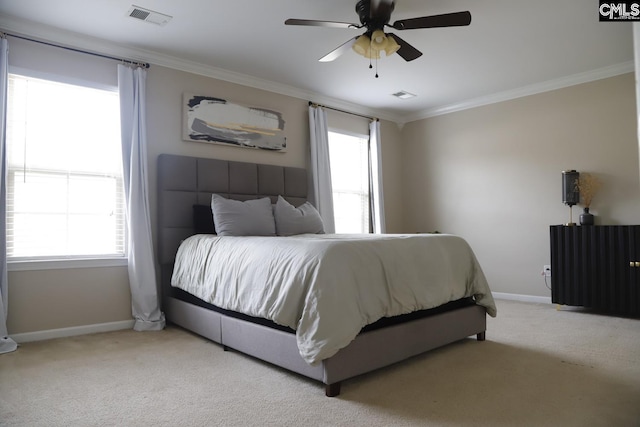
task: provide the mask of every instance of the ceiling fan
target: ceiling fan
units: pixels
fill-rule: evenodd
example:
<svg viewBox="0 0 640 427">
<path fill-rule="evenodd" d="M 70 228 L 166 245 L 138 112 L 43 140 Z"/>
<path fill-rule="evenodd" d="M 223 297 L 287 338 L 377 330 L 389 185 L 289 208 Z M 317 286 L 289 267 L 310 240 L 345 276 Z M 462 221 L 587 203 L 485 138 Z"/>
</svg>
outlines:
<svg viewBox="0 0 640 427">
<path fill-rule="evenodd" d="M 450 13 L 399 20 L 389 25 L 390 18 L 395 6 L 395 0 L 358 0 L 355 8 L 360 20 L 360 25 L 344 22 L 298 19 L 287 19 L 284 25 L 316 26 L 334 28 L 366 28 L 366 32 L 360 36 L 356 36 L 319 59 L 322 63 L 334 60 L 350 49 L 365 57 L 379 59 L 381 50 L 388 56 L 396 52 L 407 61 L 415 60 L 423 54 L 397 35 L 383 32 L 385 27 L 390 27 L 396 30 L 402 30 L 470 25 L 471 15 L 469 11 Z"/>
</svg>

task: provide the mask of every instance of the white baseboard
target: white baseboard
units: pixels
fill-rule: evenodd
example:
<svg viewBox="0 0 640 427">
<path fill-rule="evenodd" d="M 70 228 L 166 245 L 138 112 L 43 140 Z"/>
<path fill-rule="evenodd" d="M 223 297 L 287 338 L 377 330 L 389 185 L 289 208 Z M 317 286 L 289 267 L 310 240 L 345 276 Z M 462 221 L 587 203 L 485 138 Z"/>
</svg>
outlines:
<svg viewBox="0 0 640 427">
<path fill-rule="evenodd" d="M 552 304 L 551 297 L 532 296 L 528 295 L 516 294 L 496 292 L 491 292 L 495 299 L 499 299 L 517 301 L 524 302 L 539 303 L 548 304 Z"/>
<path fill-rule="evenodd" d="M 117 331 L 115 330 L 132 329 L 135 321 L 133 320 L 129 320 L 121 321 L 97 324 L 85 325 L 74 327 L 55 329 L 40 331 L 17 334 L 11 334 L 10 337 L 19 344 L 29 342 L 58 338 L 82 335 L 95 333 Z"/>
<path fill-rule="evenodd" d="M 113 331 L 133 328 L 135 321 L 131 320 L 79 326 L 75 327 L 56 329 L 9 335 L 16 343 L 23 343 L 58 338 L 82 335 L 87 334 Z M 542 303 L 551 304 L 551 297 L 544 297 L 496 292 L 492 292 L 494 298 L 499 299 L 535 303 Z"/>
</svg>

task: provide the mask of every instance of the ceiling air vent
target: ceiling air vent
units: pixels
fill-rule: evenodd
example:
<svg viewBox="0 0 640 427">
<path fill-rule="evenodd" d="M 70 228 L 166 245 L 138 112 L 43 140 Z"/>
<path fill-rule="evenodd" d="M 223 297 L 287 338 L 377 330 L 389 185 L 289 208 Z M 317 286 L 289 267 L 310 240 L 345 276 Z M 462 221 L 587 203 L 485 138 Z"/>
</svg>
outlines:
<svg viewBox="0 0 640 427">
<path fill-rule="evenodd" d="M 416 95 L 403 90 L 392 94 L 394 96 L 401 99 L 406 99 L 411 98 L 416 96 Z"/>
<path fill-rule="evenodd" d="M 157 12 L 147 9 L 142 8 L 138 6 L 132 5 L 128 12 L 128 16 L 139 20 L 158 25 L 163 26 L 169 22 L 173 18 L 171 16 Z"/>
</svg>

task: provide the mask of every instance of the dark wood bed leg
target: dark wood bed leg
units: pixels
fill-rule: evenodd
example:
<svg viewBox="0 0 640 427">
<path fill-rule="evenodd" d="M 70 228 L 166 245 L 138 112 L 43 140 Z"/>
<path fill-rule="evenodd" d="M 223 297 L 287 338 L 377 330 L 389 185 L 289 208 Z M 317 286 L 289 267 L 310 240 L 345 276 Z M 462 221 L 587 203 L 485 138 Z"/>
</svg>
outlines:
<svg viewBox="0 0 640 427">
<path fill-rule="evenodd" d="M 485 341 L 486 337 L 486 331 L 484 331 L 477 334 L 477 340 L 480 341 Z"/>
<path fill-rule="evenodd" d="M 326 384 L 325 391 L 325 395 L 328 397 L 335 397 L 339 395 L 340 393 L 341 383 L 339 382 L 335 382 L 337 383 L 330 384 Z"/>
</svg>

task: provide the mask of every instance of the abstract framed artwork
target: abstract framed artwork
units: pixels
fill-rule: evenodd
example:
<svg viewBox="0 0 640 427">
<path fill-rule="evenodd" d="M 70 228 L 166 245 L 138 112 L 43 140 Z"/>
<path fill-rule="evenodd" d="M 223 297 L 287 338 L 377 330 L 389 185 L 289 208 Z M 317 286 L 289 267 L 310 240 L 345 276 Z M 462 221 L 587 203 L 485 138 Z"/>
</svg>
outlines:
<svg viewBox="0 0 640 427">
<path fill-rule="evenodd" d="M 282 152 L 286 151 L 286 137 L 284 133 L 285 122 L 281 113 L 268 109 L 239 105 L 220 98 L 185 93 L 183 99 L 183 106 L 184 114 L 183 139 L 187 141 L 200 142 Z"/>
</svg>

